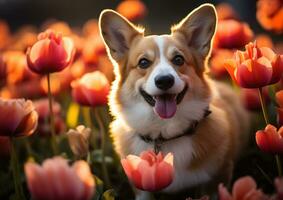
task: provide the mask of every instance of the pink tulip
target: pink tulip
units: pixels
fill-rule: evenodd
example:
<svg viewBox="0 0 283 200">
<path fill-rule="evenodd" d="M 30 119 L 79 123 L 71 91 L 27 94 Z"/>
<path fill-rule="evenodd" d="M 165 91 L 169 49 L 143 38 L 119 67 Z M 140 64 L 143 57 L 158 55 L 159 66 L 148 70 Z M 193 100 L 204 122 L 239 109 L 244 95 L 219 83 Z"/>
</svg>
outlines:
<svg viewBox="0 0 283 200">
<path fill-rule="evenodd" d="M 257 189 L 257 187 L 256 183 L 251 176 L 247 176 L 239 179 L 235 182 L 232 189 L 232 193 L 229 193 L 226 187 L 225 188 L 223 184 L 220 184 L 218 188 L 219 200 L 266 200 L 268 199 L 266 195 L 263 194 L 261 190 Z"/>
<path fill-rule="evenodd" d="M 164 158 L 160 151 L 157 155 L 151 150 L 145 151 L 141 153 L 139 157 L 134 155 L 129 155 L 124 159 L 121 160 L 122 165 L 127 176 L 130 181 L 139 189 L 149 191 L 157 191 L 162 189 L 170 185 L 173 180 L 173 171 L 174 173 L 173 164 L 173 153 L 168 153 Z"/>
<path fill-rule="evenodd" d="M 38 40 L 27 52 L 27 60 L 29 68 L 34 72 L 40 74 L 46 74 L 54 72 L 58 72 L 61 71 L 68 66 L 71 62 L 75 52 L 74 43 L 70 38 L 66 37 L 62 37 L 61 35 L 50 30 L 46 30 L 48 31 L 42 33 L 38 35 Z"/>
<path fill-rule="evenodd" d="M 25 101 L 24 99 L 12 99 L 14 100 L 0 98 L 0 112 L 1 110 L 0 119 L 0 136 L 15 137 L 27 136 L 32 134 L 35 130 L 37 126 L 38 115 L 34 108 L 33 103 L 29 100 Z"/>
<path fill-rule="evenodd" d="M 68 165 L 67 160 L 60 157 L 54 157 L 54 158 L 45 160 L 41 166 L 35 163 L 29 162 L 25 164 L 25 175 L 26 173 L 28 187 L 34 200 L 65 200 L 69 199 L 76 200 L 90 200 L 93 195 L 95 191 L 95 181 L 91 173 L 90 169 L 88 165 L 85 161 L 77 161 L 71 166 Z"/>
</svg>

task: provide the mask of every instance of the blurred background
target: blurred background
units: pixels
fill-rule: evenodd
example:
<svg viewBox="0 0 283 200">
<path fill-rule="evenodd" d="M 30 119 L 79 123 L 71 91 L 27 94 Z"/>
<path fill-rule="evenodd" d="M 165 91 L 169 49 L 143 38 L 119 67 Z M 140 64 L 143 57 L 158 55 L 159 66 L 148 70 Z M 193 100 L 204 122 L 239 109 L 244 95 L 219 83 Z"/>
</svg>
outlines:
<svg viewBox="0 0 283 200">
<path fill-rule="evenodd" d="M 71 26 L 80 27 L 89 19 L 94 18 L 98 18 L 100 12 L 104 9 L 108 8 L 115 9 L 121 1 L 115 0 L 39 0 L 0 0 L 0 18 L 7 20 L 13 31 L 14 30 L 24 24 L 33 24 L 39 26 L 48 19 L 62 20 L 68 22 Z M 204 3 L 211 3 L 215 5 L 224 2 L 231 4 L 238 14 L 241 20 L 248 23 L 254 32 L 265 32 L 258 23 L 255 16 L 256 10 L 256 0 L 214 0 L 210 1 L 206 0 L 189 0 L 185 1 L 177 0 L 173 1 L 155 0 L 145 0 L 143 1 L 148 9 L 148 13 L 142 22 L 140 23 L 153 33 L 164 33 L 168 32 L 169 28 L 172 24 L 176 23 L 190 12 L 194 8 Z M 274 40 L 279 39 L 279 37 L 273 36 Z"/>
</svg>

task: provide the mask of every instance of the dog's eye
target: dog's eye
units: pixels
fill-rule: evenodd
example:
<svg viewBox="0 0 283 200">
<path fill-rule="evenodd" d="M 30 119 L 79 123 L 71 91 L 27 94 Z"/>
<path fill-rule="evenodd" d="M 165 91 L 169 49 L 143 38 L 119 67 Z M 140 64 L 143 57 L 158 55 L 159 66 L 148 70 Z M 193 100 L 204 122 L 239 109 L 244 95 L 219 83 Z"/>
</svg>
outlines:
<svg viewBox="0 0 283 200">
<path fill-rule="evenodd" d="M 176 55 L 176 57 L 175 55 L 171 62 L 175 65 L 180 66 L 182 66 L 183 65 L 185 61 L 184 62 L 184 57 L 180 55 Z"/>
<path fill-rule="evenodd" d="M 145 58 L 141 58 L 138 63 L 138 67 L 143 68 L 141 69 L 145 69 L 149 67 L 151 63 L 151 61 L 149 61 L 149 60 Z"/>
</svg>

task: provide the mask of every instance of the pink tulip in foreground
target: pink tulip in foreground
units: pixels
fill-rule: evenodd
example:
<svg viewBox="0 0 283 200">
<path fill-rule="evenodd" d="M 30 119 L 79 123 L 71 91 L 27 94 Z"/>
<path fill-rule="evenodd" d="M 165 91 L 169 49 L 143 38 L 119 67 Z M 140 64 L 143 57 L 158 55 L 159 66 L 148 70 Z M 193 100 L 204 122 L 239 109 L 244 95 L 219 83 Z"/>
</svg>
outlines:
<svg viewBox="0 0 283 200">
<path fill-rule="evenodd" d="M 38 40 L 27 52 L 27 60 L 29 68 L 34 72 L 40 74 L 46 74 L 61 71 L 68 66 L 71 62 L 75 52 L 74 44 L 72 40 L 67 37 L 63 37 L 59 33 L 55 33 L 50 30 L 48 30 L 38 35 Z"/>
<path fill-rule="evenodd" d="M 124 159 L 121 160 L 122 165 L 127 176 L 130 181 L 139 189 L 154 192 L 152 191 L 157 191 L 163 189 L 172 183 L 174 170 L 173 167 L 173 153 L 168 153 L 164 158 L 160 151 L 157 155 L 151 150 L 147 151 L 143 151 L 140 155 L 141 156 L 129 155 Z"/>
<path fill-rule="evenodd" d="M 45 160 L 41 166 L 35 163 L 29 162 L 25 164 L 25 175 L 26 173 L 28 187 L 34 200 L 90 200 L 93 195 L 95 191 L 95 181 L 91 173 L 90 169 L 88 165 L 85 161 L 77 161 L 71 166 L 69 166 L 67 160 L 60 157 L 54 157 L 54 158 Z"/>
<path fill-rule="evenodd" d="M 232 193 L 229 193 L 226 187 L 223 186 L 223 184 L 220 184 L 218 188 L 219 198 L 219 200 L 265 200 L 269 199 L 267 197 L 261 190 L 257 189 L 257 187 L 256 183 L 252 177 L 248 176 L 247 176 L 239 179 L 235 182 L 232 189 Z"/>
</svg>

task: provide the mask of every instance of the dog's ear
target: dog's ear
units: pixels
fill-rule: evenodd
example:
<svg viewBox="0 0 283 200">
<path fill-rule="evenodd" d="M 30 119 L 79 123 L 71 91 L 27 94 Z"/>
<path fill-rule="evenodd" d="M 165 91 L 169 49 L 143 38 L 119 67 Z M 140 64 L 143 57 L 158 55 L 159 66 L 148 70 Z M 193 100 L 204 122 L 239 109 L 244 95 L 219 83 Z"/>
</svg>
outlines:
<svg viewBox="0 0 283 200">
<path fill-rule="evenodd" d="M 135 37 L 139 35 L 143 35 L 143 30 L 137 27 L 136 27 L 124 17 L 122 16 L 118 13 L 113 10 L 107 9 L 101 12 L 99 19 L 99 26 L 101 35 L 112 57 L 113 58 L 117 61 L 118 61 L 124 57 L 126 53 L 127 53 L 132 41 Z"/>
<path fill-rule="evenodd" d="M 216 12 L 215 7 L 211 4 L 204 4 L 194 10 L 178 24 L 171 28 L 172 34 L 180 34 L 184 35 L 188 46 L 193 48 L 198 51 L 203 58 L 207 57 L 209 55 L 211 47 L 212 39 L 215 33 L 217 20 Z"/>
</svg>

